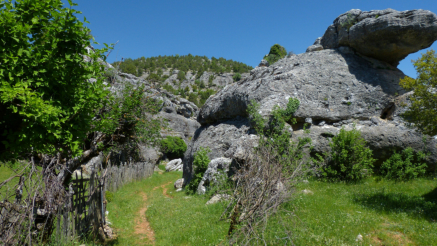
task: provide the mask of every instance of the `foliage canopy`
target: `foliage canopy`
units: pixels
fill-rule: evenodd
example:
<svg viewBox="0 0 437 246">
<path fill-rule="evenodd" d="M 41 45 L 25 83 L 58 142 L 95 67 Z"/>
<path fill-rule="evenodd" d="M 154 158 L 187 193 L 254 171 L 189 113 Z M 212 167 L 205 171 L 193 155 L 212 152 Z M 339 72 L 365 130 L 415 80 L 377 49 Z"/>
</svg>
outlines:
<svg viewBox="0 0 437 246">
<path fill-rule="evenodd" d="M 104 88 L 104 53 L 107 49 L 90 51 L 90 31 L 76 16 L 81 13 L 71 8 L 64 8 L 61 0 L 8 0 L 0 2 L 0 147 L 0 154 L 10 154 L 15 155 L 31 151 L 48 153 L 67 152 L 74 156 L 80 153 L 80 145 L 84 138 L 97 109 L 101 107 L 107 92 Z M 85 60 L 84 53 L 89 57 L 88 61 Z M 77 6 L 69 0 L 71 6 Z M 90 83 L 91 78 L 96 79 Z"/>
<path fill-rule="evenodd" d="M 165 139 L 161 140 L 161 149 L 165 154 L 171 158 L 178 158 L 183 157 L 184 154 L 187 149 L 187 146 L 183 139 L 179 138 L 181 137 L 168 136 Z"/>
<path fill-rule="evenodd" d="M 419 76 L 415 79 L 406 76 L 405 78 L 400 80 L 400 85 L 407 90 L 413 90 L 414 94 L 410 96 L 411 104 L 408 109 L 403 115 L 405 120 L 411 123 L 424 133 L 432 136 L 437 134 L 437 56 L 434 50 L 430 50 L 425 53 L 413 63 Z"/>
<path fill-rule="evenodd" d="M 338 135 L 334 136 L 329 144 L 331 148 L 331 152 L 329 158 L 330 159 L 328 165 L 323 167 L 322 172 L 323 176 L 327 179 L 336 181 L 340 180 L 349 181 L 359 180 L 363 178 L 372 171 L 374 161 L 376 160 L 372 158 L 372 151 L 367 147 L 367 143 L 361 135 L 361 132 L 355 128 L 350 131 L 346 131 L 343 126 Z M 363 169 L 368 169 L 366 174 Z"/>
</svg>

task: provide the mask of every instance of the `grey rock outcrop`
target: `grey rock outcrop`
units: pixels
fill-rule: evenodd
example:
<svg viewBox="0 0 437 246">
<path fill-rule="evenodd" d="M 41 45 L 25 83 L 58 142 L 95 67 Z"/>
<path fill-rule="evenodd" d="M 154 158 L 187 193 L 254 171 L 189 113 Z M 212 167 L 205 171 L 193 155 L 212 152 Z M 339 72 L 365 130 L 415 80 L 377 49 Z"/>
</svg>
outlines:
<svg viewBox="0 0 437 246">
<path fill-rule="evenodd" d="M 321 37 L 320 37 L 318 38 L 317 38 L 313 45 L 309 46 L 306 51 L 307 52 L 311 52 L 323 50 L 323 46 L 321 44 Z"/>
<path fill-rule="evenodd" d="M 173 160 L 167 163 L 166 167 L 166 171 L 168 172 L 173 171 L 182 171 L 183 167 L 182 160 L 180 159 L 176 159 L 174 160 Z"/>
<path fill-rule="evenodd" d="M 209 124 L 219 121 L 234 118 L 238 116 L 245 117 L 248 105 L 254 100 L 261 104 L 260 112 L 267 116 L 276 104 L 284 108 L 290 97 L 298 98 L 302 104 L 295 115 L 301 123 L 306 118 L 310 118 L 314 121 L 334 122 L 350 118 L 367 119 L 372 116 L 381 114 L 383 109 L 393 102 L 396 94 L 403 94 L 404 92 L 397 82 L 405 76 L 401 71 L 387 63 L 355 54 L 351 49 L 344 46 L 344 50 L 332 49 L 306 53 L 282 59 L 269 67 L 256 68 L 252 70 L 250 76 L 246 79 L 228 86 L 215 95 L 209 98 L 199 113 L 198 120 L 201 124 Z"/>
<path fill-rule="evenodd" d="M 177 136 L 183 139 L 188 144 L 194 135 L 195 131 L 201 126 L 197 121 L 192 119 L 188 119 L 181 115 L 173 113 L 167 113 L 162 111 L 156 116 L 165 119 L 168 124 L 168 128 L 161 131 L 162 137 L 171 136 Z"/>
<path fill-rule="evenodd" d="M 259 67 L 268 67 L 269 66 L 269 62 L 267 61 L 268 60 L 262 59 L 258 66 Z"/>
<path fill-rule="evenodd" d="M 150 147 L 142 145 L 139 145 L 139 152 L 142 159 L 143 160 L 147 162 L 151 163 L 155 165 L 159 163 L 158 162 L 162 156 L 163 154 L 155 147 Z"/>
<path fill-rule="evenodd" d="M 135 86 L 144 85 L 146 90 L 147 90 L 146 95 L 159 102 L 161 102 L 161 111 L 155 116 L 165 120 L 168 124 L 168 128 L 162 130 L 160 134 L 164 137 L 169 136 L 177 136 L 182 138 L 187 144 L 193 136 L 195 131 L 200 127 L 200 124 L 195 120 L 199 110 L 195 104 L 183 98 L 174 95 L 164 90 L 159 89 L 155 89 L 146 81 L 131 74 L 121 73 L 115 77 L 115 79 L 110 89 L 115 95 L 119 95 L 125 84 L 125 83 L 129 83 Z M 154 157 L 157 154 L 153 154 Z"/>
<path fill-rule="evenodd" d="M 409 54 L 414 53 L 422 49 L 430 47 L 437 38 L 437 16 L 432 12 L 425 10 L 420 10 L 397 11 L 392 9 L 365 11 L 354 9 L 339 16 L 334 20 L 334 24 L 328 27 L 321 40 L 321 44 L 324 49 L 328 49 L 337 48 L 341 46 L 348 46 L 363 55 L 383 61 L 395 66 Z"/>
<path fill-rule="evenodd" d="M 229 167 L 232 161 L 232 159 L 220 157 L 222 158 L 217 158 L 212 160 L 208 165 L 208 167 L 204 174 L 203 178 L 202 179 L 199 184 L 197 191 L 198 194 L 205 194 L 206 191 L 208 186 L 213 183 L 217 181 L 217 176 L 220 170 L 221 171 L 226 175 L 229 170 Z"/>
<path fill-rule="evenodd" d="M 250 129 L 249 121 L 246 119 L 237 117 L 236 119 L 223 122 L 202 127 L 196 130 L 195 134 L 184 155 L 183 161 L 184 165 L 183 176 L 186 183 L 190 181 L 192 177 L 193 169 L 192 163 L 194 159 L 194 155 L 201 147 L 210 149 L 211 150 L 208 154 L 209 159 L 211 160 L 225 156 L 225 152 L 229 150 L 233 143 L 237 141 L 241 137 L 248 134 L 253 133 Z"/>
<path fill-rule="evenodd" d="M 304 135 L 303 124 L 310 124 L 310 136 L 314 144 L 313 153 L 323 153 L 329 151 L 329 140 L 344 127 L 351 129 L 355 123 L 380 163 L 390 157 L 394 150 L 400 150 L 410 146 L 417 151 L 424 150 L 430 153 L 429 163 L 432 169 L 436 169 L 437 155 L 437 138 L 428 136 L 426 145 L 421 133 L 407 127 L 400 115 L 406 109 L 401 105 L 408 104 L 409 94 L 399 86 L 399 80 L 405 77 L 404 73 L 395 67 L 398 61 L 410 53 L 428 47 L 437 37 L 435 33 L 435 14 L 421 10 L 399 12 L 390 10 L 364 12 L 357 10 L 352 10 L 336 19 L 321 39 L 316 40 L 315 45 L 322 45 L 323 49 L 316 52 L 309 52 L 285 58 L 268 67 L 255 67 L 247 78 L 227 86 L 215 95 L 209 98 L 199 112 L 197 119 L 203 125 L 196 132 L 184 158 L 184 174 L 185 182 L 189 182 L 193 174 L 192 167 L 193 154 L 202 146 L 211 148 L 210 158 L 227 157 L 238 161 L 239 141 L 251 142 L 253 132 L 248 120 L 247 109 L 253 100 L 260 105 L 259 113 L 264 117 L 270 117 L 273 109 L 277 106 L 285 108 L 290 97 L 300 100 L 300 108 L 294 113 L 298 123 L 289 126 L 294 140 Z M 345 34 L 343 23 L 348 23 L 345 18 L 357 18 Z M 384 57 L 374 56 L 372 52 L 378 53 L 380 49 L 384 50 L 388 46 L 392 47 Z M 366 44 L 358 42 L 360 34 L 363 40 L 367 40 Z M 372 41 L 378 34 L 381 40 Z M 394 39 L 397 34 L 400 38 Z"/>
</svg>

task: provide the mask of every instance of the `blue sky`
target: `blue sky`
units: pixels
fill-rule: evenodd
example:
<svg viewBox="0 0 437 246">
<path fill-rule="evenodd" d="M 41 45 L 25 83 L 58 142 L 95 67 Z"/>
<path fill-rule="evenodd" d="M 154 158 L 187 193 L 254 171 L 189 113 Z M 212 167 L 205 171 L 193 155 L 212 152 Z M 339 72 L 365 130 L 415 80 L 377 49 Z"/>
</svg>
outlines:
<svg viewBox="0 0 437 246">
<path fill-rule="evenodd" d="M 364 11 L 390 8 L 398 10 L 425 9 L 437 13 L 437 0 L 398 0 L 394 1 L 382 0 L 337 0 L 333 1 L 321 0 L 290 0 L 286 1 L 234 0 L 124 0 L 74 0 L 79 5 L 74 8 L 81 11 L 90 23 L 88 26 L 99 43 L 114 43 L 119 40 L 118 44 L 108 58 L 109 62 L 126 58 L 132 58 L 179 54 L 184 55 L 188 54 L 229 59 L 242 62 L 255 67 L 273 44 L 278 43 L 297 54 L 305 52 L 306 48 L 313 43 L 316 38 L 322 36 L 327 28 L 337 16 L 351 9 L 360 9 Z M 411 55 L 401 62 L 399 68 L 409 76 L 416 77 L 416 73 L 411 63 L 411 59 L 416 59 L 422 51 Z M 432 48 L 437 49 L 437 44 L 433 44 Z"/>
</svg>

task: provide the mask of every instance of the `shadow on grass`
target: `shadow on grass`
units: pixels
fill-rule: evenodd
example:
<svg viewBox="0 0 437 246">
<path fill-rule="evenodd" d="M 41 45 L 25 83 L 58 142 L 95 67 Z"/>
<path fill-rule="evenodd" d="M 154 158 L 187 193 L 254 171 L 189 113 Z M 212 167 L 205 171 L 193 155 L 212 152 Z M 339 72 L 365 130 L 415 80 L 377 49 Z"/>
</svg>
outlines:
<svg viewBox="0 0 437 246">
<path fill-rule="evenodd" d="M 388 193 L 383 191 L 371 194 L 362 193 L 360 194 L 355 194 L 353 197 L 353 201 L 374 210 L 378 212 L 387 213 L 405 213 L 412 217 L 419 218 L 423 218 L 431 222 L 437 222 L 437 188 L 432 191 L 422 196 L 412 196 L 406 195 L 402 193 Z"/>
</svg>

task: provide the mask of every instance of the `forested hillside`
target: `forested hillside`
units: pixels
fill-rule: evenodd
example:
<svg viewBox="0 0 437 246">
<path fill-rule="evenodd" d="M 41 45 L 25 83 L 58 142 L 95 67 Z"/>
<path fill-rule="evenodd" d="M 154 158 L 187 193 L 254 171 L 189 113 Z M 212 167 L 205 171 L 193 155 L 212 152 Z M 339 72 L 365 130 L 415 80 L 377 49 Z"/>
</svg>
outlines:
<svg viewBox="0 0 437 246">
<path fill-rule="evenodd" d="M 191 70 L 199 78 L 204 72 L 225 73 L 243 73 L 248 72 L 254 68 L 243 63 L 231 60 L 227 60 L 221 57 L 219 58 L 212 57 L 211 59 L 205 56 L 194 56 L 189 54 L 185 56 L 179 56 L 179 55 L 151 57 L 147 58 L 143 57 L 135 59 L 127 58 L 122 62 L 118 61 L 111 64 L 115 67 L 119 66 L 119 69 L 123 72 L 141 76 L 144 72 L 155 73 L 162 75 L 163 69 L 175 69 L 186 73 Z"/>
<path fill-rule="evenodd" d="M 240 62 L 213 57 L 210 59 L 205 56 L 194 56 L 189 54 L 185 56 L 174 55 L 174 56 L 143 57 L 135 59 L 128 58 L 121 61 L 117 61 L 111 64 L 119 71 L 135 75 L 148 81 L 158 88 L 162 88 L 173 94 L 178 95 L 194 103 L 199 107 L 203 105 L 209 97 L 225 86 L 241 79 L 243 73 L 247 73 L 254 68 Z"/>
</svg>

